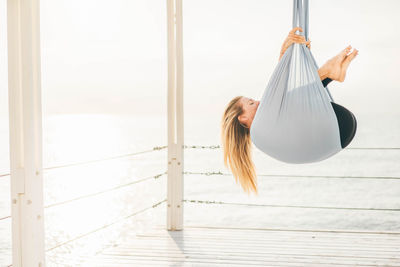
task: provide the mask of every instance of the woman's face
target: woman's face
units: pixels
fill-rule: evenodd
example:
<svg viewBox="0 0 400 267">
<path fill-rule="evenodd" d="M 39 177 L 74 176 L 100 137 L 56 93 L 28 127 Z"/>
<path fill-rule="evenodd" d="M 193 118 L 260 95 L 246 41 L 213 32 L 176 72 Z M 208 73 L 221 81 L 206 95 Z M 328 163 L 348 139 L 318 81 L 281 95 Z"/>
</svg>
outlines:
<svg viewBox="0 0 400 267">
<path fill-rule="evenodd" d="M 240 122 L 240 123 L 246 125 L 249 129 L 251 126 L 251 124 L 256 113 L 258 107 L 260 103 L 260 101 L 255 101 L 254 99 L 245 97 L 243 97 L 240 99 L 241 105 L 242 103 L 243 112 L 238 118 Z"/>
</svg>

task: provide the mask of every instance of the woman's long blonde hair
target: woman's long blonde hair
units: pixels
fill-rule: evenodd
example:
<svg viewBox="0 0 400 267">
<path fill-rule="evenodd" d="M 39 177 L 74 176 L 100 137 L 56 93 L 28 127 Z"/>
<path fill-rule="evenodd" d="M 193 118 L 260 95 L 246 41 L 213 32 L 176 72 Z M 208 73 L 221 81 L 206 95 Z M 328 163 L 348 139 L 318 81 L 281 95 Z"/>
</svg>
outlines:
<svg viewBox="0 0 400 267">
<path fill-rule="evenodd" d="M 238 116 L 242 114 L 243 110 L 242 105 L 239 101 L 244 96 L 237 96 L 230 101 L 226 107 L 222 117 L 221 128 L 221 138 L 223 149 L 224 164 L 228 168 L 230 168 L 237 184 L 238 180 L 241 186 L 246 193 L 249 194 L 253 192 L 258 196 L 257 182 L 257 178 L 254 164 L 252 160 L 251 149 L 250 129 L 242 125 L 239 121 Z"/>
</svg>

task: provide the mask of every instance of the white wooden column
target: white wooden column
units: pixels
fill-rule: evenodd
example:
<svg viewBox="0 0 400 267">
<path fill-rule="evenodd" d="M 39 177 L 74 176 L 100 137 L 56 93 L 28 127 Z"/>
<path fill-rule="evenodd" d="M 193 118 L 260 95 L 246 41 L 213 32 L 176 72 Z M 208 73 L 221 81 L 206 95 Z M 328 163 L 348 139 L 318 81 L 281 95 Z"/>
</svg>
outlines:
<svg viewBox="0 0 400 267">
<path fill-rule="evenodd" d="M 168 172 L 167 203 L 167 230 L 183 230 L 183 158 L 183 142 L 184 138 L 183 131 L 183 55 L 182 32 L 182 0 L 167 0 L 167 21 L 168 43 Z"/>
<path fill-rule="evenodd" d="M 7 5 L 8 39 L 8 61 L 9 107 L 10 149 L 11 195 L 12 239 L 13 267 L 26 266 L 45 267 L 43 188 L 42 163 L 42 122 L 41 89 L 39 10 L 39 0 L 8 0 Z"/>
</svg>

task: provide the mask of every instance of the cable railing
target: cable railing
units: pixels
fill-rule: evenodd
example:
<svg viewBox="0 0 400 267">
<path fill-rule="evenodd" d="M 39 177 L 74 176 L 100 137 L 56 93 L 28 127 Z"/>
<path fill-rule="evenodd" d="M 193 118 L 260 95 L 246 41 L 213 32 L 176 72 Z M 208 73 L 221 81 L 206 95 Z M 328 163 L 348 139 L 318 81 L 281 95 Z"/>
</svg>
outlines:
<svg viewBox="0 0 400 267">
<path fill-rule="evenodd" d="M 395 179 L 400 179 L 400 175 L 399 177 L 395 176 L 345 176 L 323 175 L 296 175 L 276 174 L 257 174 L 258 177 L 275 177 L 296 178 L 323 178 L 344 179 L 392 179 L 397 180 Z M 212 172 L 196 172 L 186 171 L 182 173 L 188 175 L 201 175 L 210 176 L 215 175 L 228 176 L 232 176 L 232 174 L 230 173 L 224 173 L 220 171 Z"/>
<path fill-rule="evenodd" d="M 345 148 L 345 150 L 400 150 L 400 147 L 347 147 L 349 148 Z M 219 149 L 222 147 L 219 145 L 184 145 L 184 148 L 192 148 L 209 149 Z"/>
<path fill-rule="evenodd" d="M 109 223 L 103 225 L 93 230 L 77 236 L 73 238 L 66 241 L 60 243 L 46 250 L 45 252 L 48 252 L 55 249 L 70 243 L 72 242 L 83 238 L 99 231 L 109 227 L 129 218 L 133 217 L 146 211 L 150 209 L 154 208 L 167 201 L 166 199 L 163 200 L 158 202 L 154 204 L 153 205 L 142 209 L 126 216 L 123 216 Z M 6 267 L 10 267 L 14 265 L 11 264 Z"/>
<path fill-rule="evenodd" d="M 396 212 L 400 211 L 400 209 L 388 208 L 375 208 L 353 207 L 345 207 L 323 206 L 317 206 L 295 205 L 290 205 L 268 204 L 247 203 L 227 202 L 220 201 L 198 200 L 194 200 L 184 199 L 183 202 L 197 203 L 208 204 L 218 204 L 229 205 L 248 206 L 265 207 L 286 208 L 292 208 L 313 209 L 324 209 L 345 210 L 353 210 L 374 211 L 387 211 Z"/>
<path fill-rule="evenodd" d="M 228 202 L 220 201 L 202 200 L 184 199 L 183 202 L 189 203 L 212 204 L 226 205 L 247 206 L 260 207 L 283 208 L 318 209 L 343 210 L 374 211 L 399 212 L 400 209 L 392 208 L 377 208 L 355 207 L 316 206 L 298 205 L 265 204 L 249 203 Z M 167 171 L 137 180 L 100 191 L 81 196 L 71 199 L 51 204 L 44 207 L 45 208 L 49 208 L 69 203 L 120 189 L 129 186 L 153 179 L 157 179 L 167 174 Z M 277 174 L 258 174 L 259 177 L 274 177 L 297 178 L 330 178 L 337 179 L 391 179 L 398 180 L 400 177 L 394 176 L 348 176 L 326 175 L 299 175 Z M 47 252 L 77 240 L 99 231 L 124 220 L 137 215 L 145 211 L 156 207 L 162 203 L 168 201 L 165 199 L 151 206 L 126 216 L 121 217 L 113 221 L 86 233 L 77 236 L 69 240 L 60 243 L 46 250 Z M 119 159 L 161 150 L 166 148 L 169 146 L 157 146 L 150 149 L 137 152 L 110 157 L 86 161 L 43 168 L 43 170 L 49 170 L 94 163 L 104 161 Z M 220 171 L 202 172 L 184 171 L 183 175 L 197 175 L 212 176 L 216 175 L 227 176 L 232 176 L 232 173 L 225 173 Z M 400 150 L 398 147 L 354 147 L 346 149 L 353 150 Z M 220 145 L 184 145 L 183 149 L 220 149 Z M 10 216 L 1 217 L 0 221 L 11 218 L 11 214 Z M 0 174 L 0 178 L 11 175 L 7 173 L 5 174 Z"/>
<path fill-rule="evenodd" d="M 3 220 L 11 218 L 11 215 L 3 217 L 2 218 L 1 216 L 0 221 Z"/>
<path fill-rule="evenodd" d="M 59 247 L 67 244 L 82 238 L 99 231 L 111 226 L 117 223 L 142 213 L 152 208 L 154 208 L 163 203 L 167 201 L 165 198 L 164 200 L 160 201 L 153 205 L 145 208 L 126 216 L 123 216 L 113 221 L 95 229 L 89 232 L 82 234 L 64 242 L 62 242 L 46 250 L 46 252 L 50 251 Z"/>
<path fill-rule="evenodd" d="M 88 161 L 74 163 L 55 166 L 44 168 L 44 170 L 48 170 L 53 169 L 62 168 L 74 166 L 83 165 L 89 164 L 97 162 L 106 161 L 117 159 L 125 158 L 138 155 L 161 150 L 162 150 L 168 147 L 166 146 L 157 146 L 150 149 L 138 152 L 130 153 L 116 156 L 99 159 L 92 160 Z"/>
<path fill-rule="evenodd" d="M 45 209 L 73 202 L 79 200 L 95 196 L 109 192 L 129 186 L 153 179 L 157 179 L 167 174 L 167 170 L 165 172 L 155 175 L 144 178 L 127 183 L 110 188 L 100 191 L 81 196 L 71 199 L 59 202 L 44 206 Z M 1 216 L 0 221 L 3 220 L 11 218 L 11 215 L 3 217 L 2 218 Z"/>
<path fill-rule="evenodd" d="M 56 166 L 48 167 L 43 168 L 43 170 L 49 170 L 53 169 L 69 167 L 74 166 L 89 164 L 97 162 L 105 161 L 124 158 L 133 156 L 161 150 L 168 148 L 168 146 L 158 146 L 142 151 L 131 153 L 109 157 L 105 158 L 79 162 L 75 163 L 65 164 Z M 346 150 L 400 150 L 400 147 L 349 147 L 351 148 L 346 148 Z M 184 149 L 219 149 L 222 147 L 219 145 L 183 145 Z M 0 177 L 10 176 L 10 173 L 0 174 Z M 332 176 L 325 176 L 325 178 L 337 178 Z M 265 174 L 260 176 L 266 176 Z M 275 174 L 270 176 L 276 176 Z M 284 177 L 288 177 L 285 174 Z M 386 177 L 380 177 L 384 179 Z M 388 178 L 391 179 L 393 178 Z"/>
<path fill-rule="evenodd" d="M 81 196 L 71 199 L 51 204 L 43 207 L 45 208 L 49 208 L 69 203 L 86 198 L 92 197 L 129 186 L 150 180 L 151 179 L 157 179 L 168 173 L 165 170 L 164 172 L 137 180 L 127 183 L 110 188 L 100 191 Z M 141 151 L 122 155 L 111 157 L 105 158 L 76 163 L 43 168 L 43 170 L 48 170 L 73 166 L 80 165 L 109 160 L 119 159 L 133 156 L 137 155 L 161 150 L 167 148 L 167 146 L 157 146 L 150 149 Z M 10 219 L 12 215 L 7 215 L 9 216 L 0 217 L 0 221 Z M 6 174 L 0 175 L 1 176 L 8 176 L 11 174 Z"/>
<path fill-rule="evenodd" d="M 152 179 L 157 179 L 162 176 L 167 174 L 167 170 L 165 172 L 128 183 L 116 186 L 108 189 L 93 193 L 81 196 L 71 199 L 55 203 L 46 206 L 43 208 L 49 208 L 69 203 L 86 198 L 92 197 L 98 195 L 119 189 L 128 186 L 142 182 Z M 342 178 L 361 179 L 400 179 L 400 177 L 370 177 L 348 176 L 321 176 L 301 175 L 303 176 L 295 175 L 261 174 L 257 176 L 272 177 L 288 177 L 315 178 L 337 178 L 344 179 Z M 265 204 L 261 205 L 257 204 L 243 204 L 246 205 L 254 205 L 270 207 L 282 207 L 305 208 L 332 209 L 343 209 L 366 210 L 371 210 L 394 211 L 399 211 L 399 209 L 390 209 L 368 208 L 352 208 L 330 207 L 314 207 L 304 206 L 282 205 L 275 205 Z M 182 174 L 191 175 L 203 175 L 208 176 L 217 175 L 232 176 L 232 174 L 219 172 L 194 172 L 186 171 Z M 229 204 L 233 205 L 233 203 L 217 202 L 213 201 L 185 200 L 190 202 L 210 204 Z M 11 218 L 10 214 L 9 216 L 1 217 L 0 221 L 2 220 Z"/>
<path fill-rule="evenodd" d="M 109 192 L 139 183 L 150 180 L 151 179 L 157 179 L 166 174 L 167 174 L 167 171 L 163 172 L 163 173 L 151 176 L 138 180 L 132 181 L 132 182 L 120 185 L 107 189 L 97 192 L 81 196 L 71 199 L 64 201 L 58 202 L 43 207 L 45 208 L 49 208 L 65 204 L 79 200 L 95 196 Z"/>
<path fill-rule="evenodd" d="M 354 207 L 346 207 L 324 206 L 291 205 L 267 204 L 245 203 L 203 200 L 184 199 L 183 202 L 192 203 L 210 204 L 233 205 L 263 207 L 286 208 L 316 209 L 346 210 L 376 211 L 381 211 L 396 212 L 400 211 L 400 209 L 394 208 L 376 208 Z M 299 175 L 277 174 L 257 174 L 258 177 L 274 177 L 297 178 L 313 178 L 346 179 L 388 179 L 399 180 L 400 176 L 360 176 L 326 175 Z M 225 173 L 220 171 L 200 172 L 184 171 L 183 174 L 188 175 L 199 175 L 212 176 L 216 175 L 227 176 L 232 176 L 232 173 Z M 354 150 L 400 150 L 400 147 L 353 147 L 345 149 Z M 217 145 L 215 146 L 188 146 L 185 148 L 215 149 L 222 148 Z"/>
<path fill-rule="evenodd" d="M 260 177 L 274 177 L 297 178 L 318 178 L 341 179 L 388 179 L 399 180 L 400 177 L 394 176 L 346 176 L 324 175 L 300 175 L 278 174 L 256 174 Z M 49 208 L 69 203 L 86 198 L 95 196 L 116 190 L 121 188 L 153 179 L 157 179 L 167 174 L 167 170 L 165 172 L 137 180 L 100 191 L 81 196 L 71 199 L 51 204 L 44 207 L 45 208 Z M 61 168 L 79 165 L 88 164 L 95 162 L 118 159 L 161 150 L 166 148 L 169 146 L 157 146 L 150 149 L 141 151 L 117 156 L 87 161 L 44 168 L 46 170 Z M 183 175 L 200 175 L 211 176 L 215 175 L 228 176 L 232 176 L 232 174 L 219 171 L 205 172 L 184 171 Z M 218 145 L 184 145 L 184 149 L 217 149 L 222 148 Z M 358 148 L 347 148 L 350 149 L 400 149 L 398 148 L 373 148 L 362 147 Z M 1 217 L 0 221 L 11 218 L 11 214 L 10 216 Z M 6 176 L 7 174 L 1 176 Z"/>
<path fill-rule="evenodd" d="M 159 151 L 164 149 L 168 147 L 169 146 L 157 146 L 150 149 L 149 149 L 137 152 L 119 155 L 116 156 L 103 158 L 79 162 L 59 165 L 48 167 L 43 168 L 43 170 L 50 170 L 54 169 L 70 167 L 75 166 L 90 164 L 98 162 L 113 160 L 118 159 L 125 158 L 138 155 L 156 151 Z M 10 173 L 6 173 L 4 174 L 0 174 L 0 177 L 10 176 Z"/>
</svg>

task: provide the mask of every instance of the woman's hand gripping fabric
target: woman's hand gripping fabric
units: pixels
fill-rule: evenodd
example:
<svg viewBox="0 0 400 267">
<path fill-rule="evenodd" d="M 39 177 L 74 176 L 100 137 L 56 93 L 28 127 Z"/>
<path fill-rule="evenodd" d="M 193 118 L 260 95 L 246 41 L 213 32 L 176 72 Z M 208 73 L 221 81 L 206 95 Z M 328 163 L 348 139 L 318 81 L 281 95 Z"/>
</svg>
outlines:
<svg viewBox="0 0 400 267">
<path fill-rule="evenodd" d="M 286 51 L 288 47 L 295 43 L 301 43 L 306 44 L 306 45 L 310 50 L 311 48 L 311 41 L 306 41 L 304 36 L 295 34 L 295 33 L 298 29 L 301 33 L 304 30 L 300 27 L 294 27 L 289 33 L 287 37 L 282 45 L 279 59 L 281 59 L 281 58 Z"/>
</svg>

